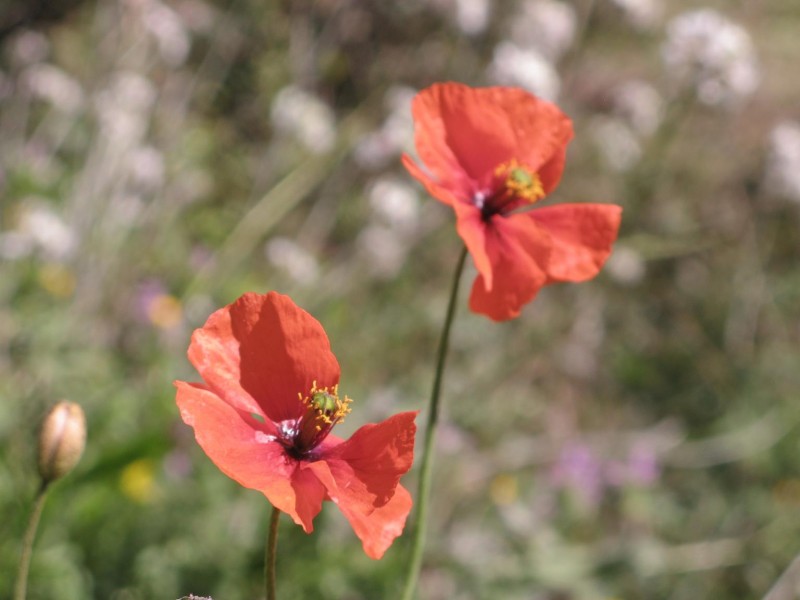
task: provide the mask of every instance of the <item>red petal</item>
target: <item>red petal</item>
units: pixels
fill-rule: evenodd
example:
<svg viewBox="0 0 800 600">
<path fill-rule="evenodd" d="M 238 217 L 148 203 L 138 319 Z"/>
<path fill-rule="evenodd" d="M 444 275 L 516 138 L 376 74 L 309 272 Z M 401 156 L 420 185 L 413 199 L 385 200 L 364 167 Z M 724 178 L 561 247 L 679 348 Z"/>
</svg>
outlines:
<svg viewBox="0 0 800 600">
<path fill-rule="evenodd" d="M 483 314 L 496 321 L 504 321 L 518 316 L 523 305 L 532 300 L 547 280 L 544 269 L 547 264 L 551 243 L 548 234 L 529 218 L 530 212 L 516 214 L 506 217 L 494 216 L 486 230 L 486 246 L 493 276 L 491 289 L 487 289 L 485 278 L 481 274 L 474 281 L 470 298 L 470 307 L 472 311 Z"/>
<path fill-rule="evenodd" d="M 527 164 L 537 172 L 556 155 L 563 151 L 572 135 L 571 121 L 554 104 L 544 101 L 521 89 L 503 87 L 473 88 L 453 82 L 434 85 L 422 91 L 415 97 L 412 109 L 416 134 L 415 141 L 420 158 L 443 186 L 453 189 L 457 187 L 453 173 L 463 170 L 473 181 L 484 181 L 498 165 L 513 158 Z M 548 183 L 559 178 L 560 172 L 547 173 Z M 454 167 L 454 160 L 462 167 L 459 171 Z"/>
<path fill-rule="evenodd" d="M 295 305 L 288 296 L 271 292 L 265 295 L 249 293 L 211 315 L 203 328 L 195 330 L 188 353 L 189 358 L 211 389 L 232 406 L 251 413 L 263 414 L 275 422 L 299 417 L 304 409 L 298 398 L 298 393 L 307 394 L 315 380 L 320 387 L 332 386 L 338 383 L 340 371 L 322 326 L 310 315 Z"/>
<path fill-rule="evenodd" d="M 331 500 L 337 504 L 353 527 L 355 532 L 362 541 L 365 552 L 372 558 L 379 558 L 401 532 L 411 507 L 411 498 L 398 483 L 401 476 L 409 470 L 413 461 L 416 412 L 405 412 L 394 416 L 380 423 L 365 425 L 355 432 L 351 438 L 325 451 L 321 460 L 308 464 L 326 488 Z"/>
<path fill-rule="evenodd" d="M 365 553 L 371 558 L 376 560 L 380 559 L 396 538 L 402 534 L 408 516 L 412 507 L 412 499 L 410 493 L 402 486 L 398 485 L 392 498 L 384 505 L 376 509 L 368 515 L 363 515 L 346 507 L 342 508 L 342 512 L 348 520 L 361 541 Z"/>
<path fill-rule="evenodd" d="M 331 499 L 340 509 L 361 541 L 365 553 L 372 559 L 380 559 L 393 542 L 402 532 L 412 505 L 412 499 L 407 490 L 400 485 L 396 485 L 392 496 L 386 503 L 376 508 L 367 507 L 365 511 L 362 503 L 352 498 L 352 492 L 347 486 L 347 479 L 342 483 L 334 473 L 339 470 L 335 466 L 345 464 L 339 460 L 329 461 L 321 460 L 308 465 L 327 489 Z"/>
<path fill-rule="evenodd" d="M 486 248 L 487 226 L 483 219 L 480 211 L 477 207 L 463 203 L 457 203 L 453 205 L 457 220 L 457 232 L 464 242 L 475 264 L 477 270 L 484 278 L 487 288 L 491 288 L 493 284 L 492 269 L 488 253 Z"/>
<path fill-rule="evenodd" d="M 463 200 L 467 200 L 474 192 L 474 184 L 449 145 L 446 123 L 442 119 L 435 94 L 428 91 L 433 89 L 428 88 L 415 96 L 412 105 L 412 112 L 415 130 L 415 145 L 419 158 L 433 178 L 443 187 L 450 190 Z M 426 182 L 419 177 L 419 172 L 416 173 L 409 169 L 412 175 L 423 183 Z M 408 162 L 404 161 L 405 167 L 409 168 L 410 158 Z"/>
<path fill-rule="evenodd" d="M 201 385 L 177 381 L 177 402 L 183 421 L 194 429 L 196 440 L 206 454 L 222 472 L 245 487 L 261 491 L 273 505 L 290 516 L 307 531 L 312 531 L 311 521 L 319 511 L 326 491 L 316 478 L 297 469 L 298 462 L 287 456 L 282 445 L 273 439 L 274 427 L 271 423 L 263 424 L 238 411 L 225 400 L 221 399 L 211 390 Z"/>
<path fill-rule="evenodd" d="M 545 194 L 550 194 L 560 181 L 564 166 L 567 146 L 574 135 L 571 120 L 556 105 L 531 96 L 532 100 L 515 103 L 509 107 L 509 113 L 512 120 L 517 126 L 515 130 L 519 152 L 515 157 L 535 170 L 539 175 Z"/>
<path fill-rule="evenodd" d="M 532 218 L 551 235 L 552 248 L 546 269 L 550 281 L 584 281 L 592 278 L 598 273 L 611 251 L 612 244 L 617 237 L 621 219 L 622 207 L 606 204 L 562 204 L 538 209 L 529 212 Z"/>
<path fill-rule="evenodd" d="M 566 158 L 566 144 L 562 148 L 558 149 L 555 153 L 538 171 L 538 173 L 545 195 L 549 195 L 557 186 L 561 178 L 563 171 Z"/>
<path fill-rule="evenodd" d="M 326 452 L 325 459 L 331 462 L 336 459 L 348 466 L 346 470 L 338 471 L 332 467 L 340 487 L 344 486 L 353 494 L 372 508 L 382 505 L 389 500 L 401 476 L 409 470 L 413 462 L 414 442 L 416 427 L 414 422 L 417 412 L 404 412 L 393 416 L 377 424 L 367 424 L 357 430 L 350 438 Z"/>
<path fill-rule="evenodd" d="M 419 167 L 409 156 L 404 154 L 401 158 L 403 164 L 412 176 L 425 186 L 429 194 L 446 205 L 453 205 L 457 202 L 457 198 L 450 189 L 437 183 L 426 174 L 424 170 Z"/>
<path fill-rule="evenodd" d="M 287 511 L 276 505 L 281 510 L 290 515 L 296 524 L 301 525 L 306 533 L 311 533 L 313 529 L 312 519 L 321 511 L 322 503 L 327 497 L 326 489 L 314 472 L 307 468 L 309 463 L 300 461 L 299 467 L 294 473 L 292 479 L 292 487 L 295 494 L 295 500 L 293 510 Z"/>
</svg>

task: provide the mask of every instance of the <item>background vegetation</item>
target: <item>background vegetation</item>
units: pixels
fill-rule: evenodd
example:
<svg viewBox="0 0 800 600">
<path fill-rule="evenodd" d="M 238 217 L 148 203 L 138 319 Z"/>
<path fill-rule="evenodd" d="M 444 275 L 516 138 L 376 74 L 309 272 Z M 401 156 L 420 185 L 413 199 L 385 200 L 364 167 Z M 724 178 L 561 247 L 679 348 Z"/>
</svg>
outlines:
<svg viewBox="0 0 800 600">
<path fill-rule="evenodd" d="M 622 0 L 531 2 L 312 0 L 115 0 L 53 4 L 54 15 L 13 1 L 0 10 L 0 588 L 10 591 L 35 483 L 36 425 L 51 404 L 63 398 L 81 403 L 88 415 L 89 441 L 82 463 L 48 498 L 31 573 L 31 600 L 178 598 L 192 593 L 224 600 L 258 598 L 269 507 L 259 493 L 241 488 L 210 464 L 176 414 L 173 379 L 198 379 L 185 357 L 189 334 L 214 310 L 248 290 L 286 292 L 324 324 L 343 369 L 342 390 L 356 400 L 344 432 L 401 410 L 422 408 L 430 387 L 434 350 L 459 245 L 448 210 L 426 196 L 399 165 L 399 152 L 413 150 L 409 103 L 414 91 L 438 80 L 525 85 L 555 99 L 576 122 L 566 172 L 551 201 L 615 202 L 624 206 L 623 232 L 605 271 L 592 283 L 547 287 L 516 321 L 497 325 L 460 307 L 446 381 L 429 548 L 420 599 L 761 599 L 800 550 L 800 271 L 797 267 L 800 208 L 800 90 L 795 74 L 800 54 L 800 6 L 778 0 L 704 2 L 741 27 L 712 70 L 693 41 L 679 38 L 672 19 L 699 3 Z M 279 547 L 279 592 L 282 598 L 369 599 L 397 596 L 408 542 L 402 537 L 379 563 L 368 559 L 340 513 L 326 506 L 311 537 L 284 518 Z"/>
</svg>

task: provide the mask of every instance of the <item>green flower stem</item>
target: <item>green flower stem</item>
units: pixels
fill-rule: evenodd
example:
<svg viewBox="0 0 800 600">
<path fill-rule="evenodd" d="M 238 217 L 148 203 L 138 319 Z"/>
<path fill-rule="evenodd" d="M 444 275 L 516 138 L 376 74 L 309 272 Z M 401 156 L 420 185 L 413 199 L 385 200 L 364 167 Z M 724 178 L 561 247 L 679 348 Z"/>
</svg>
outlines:
<svg viewBox="0 0 800 600">
<path fill-rule="evenodd" d="M 26 597 L 28 573 L 32 555 L 33 545 L 41 515 L 46 498 L 48 486 L 46 482 L 42 482 L 34 502 L 34 506 L 28 524 L 23 543 L 22 553 L 19 565 L 15 591 L 14 600 L 25 600 Z"/>
<path fill-rule="evenodd" d="M 428 509 L 432 476 L 432 465 L 434 441 L 439 412 L 439 401 L 445 363 L 448 351 L 450 331 L 455 312 L 456 304 L 460 282 L 467 254 L 467 248 L 464 247 L 458 260 L 453 281 L 449 302 L 439 344 L 435 375 L 429 405 L 416 503 L 417 509 L 416 519 L 412 539 L 412 552 L 402 599 L 409 600 L 413 598 L 421 568 L 426 534 Z"/>
<path fill-rule="evenodd" d="M 267 600 L 276 600 L 276 563 L 277 551 L 278 523 L 281 511 L 273 506 L 269 528 L 265 558 L 264 572 L 266 596 Z"/>
</svg>

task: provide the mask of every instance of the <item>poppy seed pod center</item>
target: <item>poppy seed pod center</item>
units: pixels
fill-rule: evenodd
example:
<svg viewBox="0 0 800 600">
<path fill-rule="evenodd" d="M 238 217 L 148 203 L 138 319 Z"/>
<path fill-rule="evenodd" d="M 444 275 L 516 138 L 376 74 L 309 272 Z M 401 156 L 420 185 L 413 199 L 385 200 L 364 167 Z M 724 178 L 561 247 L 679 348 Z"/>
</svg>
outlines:
<svg viewBox="0 0 800 600">
<path fill-rule="evenodd" d="M 296 454 L 303 456 L 320 444 L 327 436 L 336 424 L 342 422 L 350 411 L 349 404 L 353 401 L 345 396 L 342 400 L 338 394 L 338 386 L 318 388 L 315 381 L 308 395 L 304 397 L 299 393 L 298 395 L 306 410 L 297 422 L 296 432 L 292 441 L 292 449 Z"/>
<path fill-rule="evenodd" d="M 511 159 L 498 165 L 492 174 L 493 178 L 491 184 L 492 190 L 485 200 L 481 199 L 480 207 L 484 218 L 488 218 L 496 214 L 505 214 L 527 204 L 532 204 L 544 197 L 545 193 L 539 175 L 531 168 L 515 159 Z"/>
</svg>

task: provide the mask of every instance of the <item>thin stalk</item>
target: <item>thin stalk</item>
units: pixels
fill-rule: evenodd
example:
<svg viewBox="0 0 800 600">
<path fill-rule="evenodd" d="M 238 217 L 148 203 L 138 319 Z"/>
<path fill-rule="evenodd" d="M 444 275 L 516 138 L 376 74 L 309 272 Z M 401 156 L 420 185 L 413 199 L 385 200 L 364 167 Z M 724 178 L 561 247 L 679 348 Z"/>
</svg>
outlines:
<svg viewBox="0 0 800 600">
<path fill-rule="evenodd" d="M 458 260 L 453 280 L 449 302 L 439 344 L 435 375 L 429 405 L 417 495 L 417 514 L 412 539 L 412 551 L 402 600 L 412 600 L 421 568 L 426 534 L 428 509 L 432 476 L 433 448 L 439 413 L 439 401 L 445 363 L 448 351 L 450 331 L 455 313 L 457 297 L 468 249 L 464 247 Z"/>
<path fill-rule="evenodd" d="M 32 554 L 34 542 L 39 522 L 45 501 L 48 487 L 47 483 L 42 482 L 34 502 L 33 510 L 30 516 L 28 526 L 24 537 L 22 553 L 19 565 L 15 590 L 14 600 L 25 600 L 26 596 L 28 575 Z"/>
<path fill-rule="evenodd" d="M 273 506 L 270 522 L 266 549 L 264 570 L 266 597 L 267 600 L 276 600 L 276 563 L 277 551 L 278 523 L 281 511 Z"/>
</svg>

